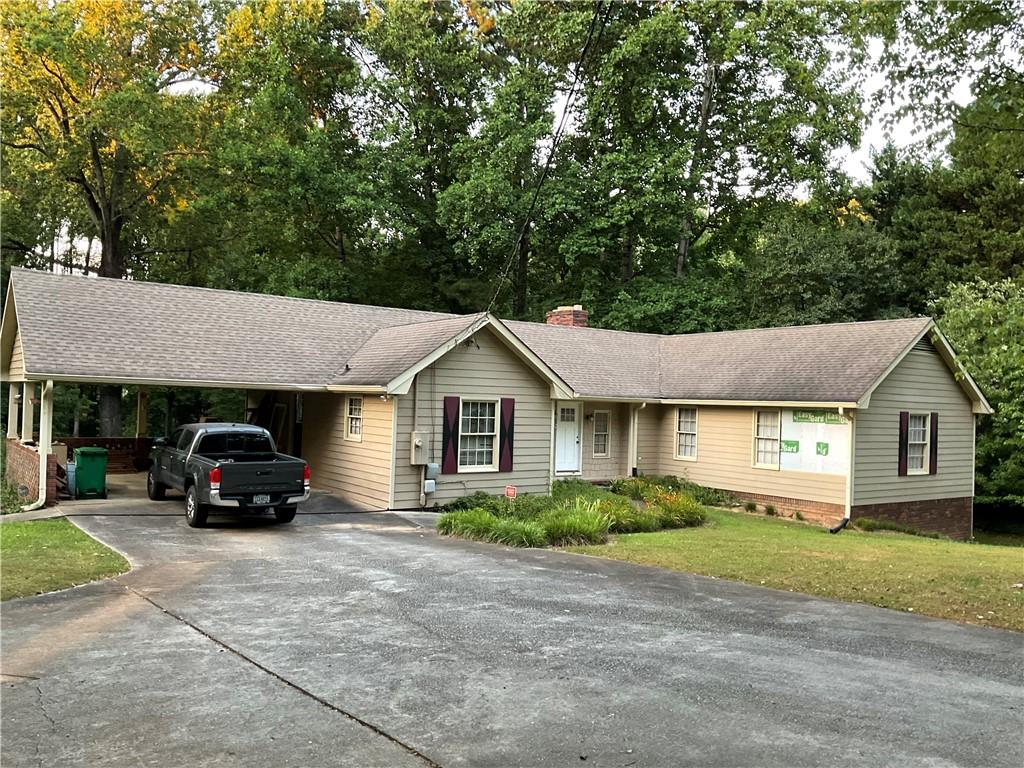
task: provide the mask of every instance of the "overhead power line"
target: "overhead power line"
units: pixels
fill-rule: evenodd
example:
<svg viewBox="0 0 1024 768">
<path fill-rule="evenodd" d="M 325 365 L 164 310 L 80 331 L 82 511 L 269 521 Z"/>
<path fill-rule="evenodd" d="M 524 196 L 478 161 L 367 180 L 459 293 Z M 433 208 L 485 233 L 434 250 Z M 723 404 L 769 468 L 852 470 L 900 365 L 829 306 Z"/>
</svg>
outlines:
<svg viewBox="0 0 1024 768">
<path fill-rule="evenodd" d="M 573 78 L 562 114 L 552 139 L 552 143 L 525 217 L 513 247 L 499 275 L 494 292 L 486 309 L 490 313 L 507 280 L 508 274 L 519 250 L 531 221 L 542 189 L 548 175 L 558 146 L 563 135 L 568 116 L 573 106 L 587 54 L 592 44 L 600 40 L 611 13 L 613 0 L 608 0 L 603 16 L 601 10 L 602 4 L 601 0 L 597 0 L 584 43 L 574 68 Z"/>
</svg>

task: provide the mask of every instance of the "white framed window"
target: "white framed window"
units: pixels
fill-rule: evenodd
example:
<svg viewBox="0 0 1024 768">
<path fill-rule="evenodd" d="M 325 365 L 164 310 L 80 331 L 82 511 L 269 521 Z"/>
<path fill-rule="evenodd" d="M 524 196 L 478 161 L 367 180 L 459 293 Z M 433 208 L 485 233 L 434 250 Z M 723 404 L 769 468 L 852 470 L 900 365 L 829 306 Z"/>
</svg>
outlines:
<svg viewBox="0 0 1024 768">
<path fill-rule="evenodd" d="M 686 460 L 697 460 L 697 407 L 679 407 L 677 411 L 676 436 L 676 458 Z"/>
<path fill-rule="evenodd" d="M 930 441 L 930 414 L 909 414 L 907 438 L 907 474 L 929 474 Z"/>
<path fill-rule="evenodd" d="M 497 435 L 498 425 L 497 412 L 498 400 L 462 400 L 460 410 L 459 453 L 459 471 L 490 471 L 497 469 Z"/>
<path fill-rule="evenodd" d="M 363 432 L 363 400 L 362 396 L 350 396 L 346 398 L 345 423 L 345 440 L 361 441 Z"/>
<path fill-rule="evenodd" d="M 593 413 L 593 458 L 607 458 L 609 455 L 610 441 L 610 413 L 606 410 L 595 410 Z"/>
<path fill-rule="evenodd" d="M 766 468 L 778 469 L 780 464 L 781 415 L 779 410 L 756 410 L 755 415 L 754 466 Z"/>
</svg>

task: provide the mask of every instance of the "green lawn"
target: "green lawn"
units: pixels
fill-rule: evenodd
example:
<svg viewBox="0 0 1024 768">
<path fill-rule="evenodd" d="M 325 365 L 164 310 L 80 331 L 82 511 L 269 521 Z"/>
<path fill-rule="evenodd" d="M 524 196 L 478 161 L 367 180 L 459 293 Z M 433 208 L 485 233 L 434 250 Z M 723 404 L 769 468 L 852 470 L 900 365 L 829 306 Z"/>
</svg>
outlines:
<svg viewBox="0 0 1024 768">
<path fill-rule="evenodd" d="M 125 572 L 130 566 L 123 557 L 91 538 L 63 518 L 45 520 L 3 523 L 0 527 L 0 599 L 5 600 L 57 590 Z"/>
<path fill-rule="evenodd" d="M 870 604 L 969 623 L 1024 631 L 1024 591 L 1012 585 L 1024 582 L 1024 547 L 1000 545 L 955 542 L 891 533 L 864 533 L 848 529 L 835 536 L 816 526 L 712 508 L 705 527 L 616 536 L 607 545 L 570 547 L 565 550 L 839 599 Z"/>
</svg>

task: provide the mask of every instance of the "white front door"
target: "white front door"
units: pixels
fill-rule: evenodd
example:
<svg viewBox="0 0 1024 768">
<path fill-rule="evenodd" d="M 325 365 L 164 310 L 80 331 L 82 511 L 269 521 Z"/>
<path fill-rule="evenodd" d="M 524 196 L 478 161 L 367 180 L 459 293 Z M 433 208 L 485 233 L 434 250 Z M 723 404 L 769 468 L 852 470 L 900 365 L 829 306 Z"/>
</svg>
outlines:
<svg viewBox="0 0 1024 768">
<path fill-rule="evenodd" d="M 581 433 L 580 404 L 560 402 L 556 404 L 555 425 L 555 473 L 579 473 L 581 466 Z"/>
</svg>

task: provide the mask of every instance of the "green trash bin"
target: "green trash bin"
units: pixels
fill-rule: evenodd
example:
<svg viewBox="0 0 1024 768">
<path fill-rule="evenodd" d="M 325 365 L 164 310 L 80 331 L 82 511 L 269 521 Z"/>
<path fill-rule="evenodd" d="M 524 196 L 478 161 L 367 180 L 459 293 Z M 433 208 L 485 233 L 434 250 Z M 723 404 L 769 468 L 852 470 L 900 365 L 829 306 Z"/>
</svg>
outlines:
<svg viewBox="0 0 1024 768">
<path fill-rule="evenodd" d="M 76 498 L 80 499 L 91 498 L 107 498 L 107 492 L 105 479 L 108 453 L 107 449 L 100 447 L 81 447 L 75 449 L 74 453 L 76 469 Z"/>
</svg>

